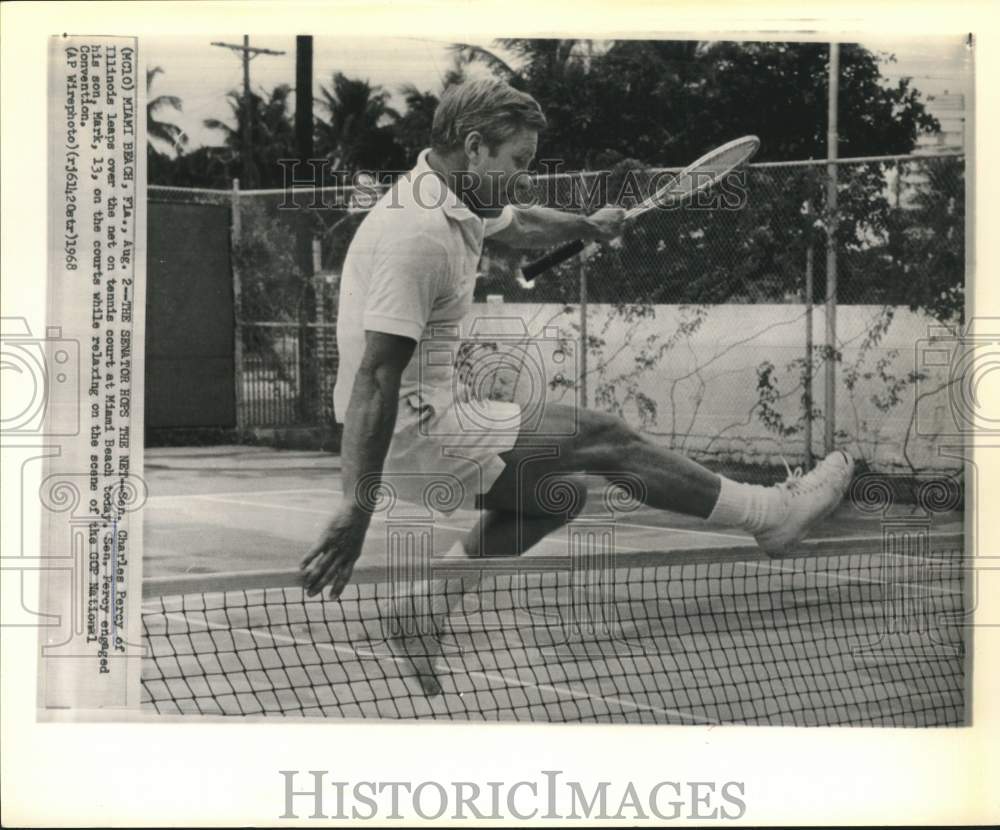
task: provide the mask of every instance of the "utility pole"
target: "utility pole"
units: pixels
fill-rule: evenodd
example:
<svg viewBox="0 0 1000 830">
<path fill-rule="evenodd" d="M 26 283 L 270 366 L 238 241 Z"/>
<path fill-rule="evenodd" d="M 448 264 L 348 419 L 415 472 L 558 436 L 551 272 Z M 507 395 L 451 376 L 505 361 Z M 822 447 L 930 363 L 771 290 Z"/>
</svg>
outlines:
<svg viewBox="0 0 1000 830">
<path fill-rule="evenodd" d="M 317 318 L 313 240 L 312 216 L 308 209 L 301 208 L 296 225 L 296 260 L 302 272 L 304 282 L 303 301 L 300 313 L 299 360 L 299 373 L 301 388 L 302 422 L 308 424 L 318 423 L 320 413 L 319 396 L 323 385 L 319 381 L 322 367 L 318 366 L 318 332 L 315 323 Z M 295 132 L 297 161 L 305 165 L 313 158 L 313 38 L 308 35 L 298 35 L 296 39 L 296 81 Z"/>
<path fill-rule="evenodd" d="M 826 199 L 826 228 L 827 234 L 826 257 L 826 296 L 825 307 L 827 360 L 825 370 L 825 453 L 833 452 L 835 445 L 836 415 L 836 356 L 837 266 L 836 240 L 837 236 L 837 183 L 838 127 L 839 45 L 831 42 L 830 49 L 828 87 L 827 176 Z"/>
<path fill-rule="evenodd" d="M 249 36 L 244 34 L 242 45 L 230 44 L 222 42 L 211 42 L 212 46 L 227 48 L 241 54 L 243 69 L 242 119 L 242 185 L 244 189 L 253 188 L 257 183 L 256 171 L 253 163 L 252 150 L 252 122 L 249 66 L 250 60 L 259 55 L 267 55 L 278 56 L 286 52 L 257 47 L 251 47 L 249 43 Z"/>
</svg>

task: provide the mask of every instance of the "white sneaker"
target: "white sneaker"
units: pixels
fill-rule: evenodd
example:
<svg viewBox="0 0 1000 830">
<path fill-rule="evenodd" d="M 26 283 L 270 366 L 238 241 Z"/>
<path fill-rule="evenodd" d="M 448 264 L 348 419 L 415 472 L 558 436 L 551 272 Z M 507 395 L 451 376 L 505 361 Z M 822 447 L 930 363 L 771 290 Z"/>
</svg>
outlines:
<svg viewBox="0 0 1000 830">
<path fill-rule="evenodd" d="M 793 472 L 789 469 L 789 478 L 777 486 L 782 505 L 764 529 L 754 534 L 758 544 L 768 555 L 776 556 L 788 553 L 790 547 L 803 539 L 811 528 L 831 513 L 841 503 L 852 479 L 854 468 L 854 460 L 843 451 L 835 451 L 822 460 L 812 471 L 803 475 L 800 467 Z"/>
</svg>

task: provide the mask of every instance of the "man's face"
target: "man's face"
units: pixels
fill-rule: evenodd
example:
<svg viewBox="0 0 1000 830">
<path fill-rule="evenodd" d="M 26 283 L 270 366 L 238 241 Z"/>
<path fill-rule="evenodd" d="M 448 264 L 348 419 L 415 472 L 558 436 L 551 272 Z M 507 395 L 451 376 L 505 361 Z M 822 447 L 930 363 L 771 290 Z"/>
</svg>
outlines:
<svg viewBox="0 0 1000 830">
<path fill-rule="evenodd" d="M 477 212 L 485 216 L 494 216 L 500 213 L 504 205 L 512 203 L 525 203 L 531 201 L 532 185 L 528 175 L 528 170 L 537 150 L 538 134 L 535 130 L 521 129 L 503 142 L 491 153 L 484 143 L 479 160 L 470 159 L 470 172 L 474 174 L 474 187 L 470 190 L 477 203 Z"/>
</svg>

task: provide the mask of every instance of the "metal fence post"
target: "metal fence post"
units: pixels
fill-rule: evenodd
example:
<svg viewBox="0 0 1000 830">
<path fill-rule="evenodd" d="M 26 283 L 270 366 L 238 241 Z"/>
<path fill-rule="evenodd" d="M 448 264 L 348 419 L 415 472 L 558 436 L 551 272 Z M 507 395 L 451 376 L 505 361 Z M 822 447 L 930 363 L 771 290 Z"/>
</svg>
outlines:
<svg viewBox="0 0 1000 830">
<path fill-rule="evenodd" d="M 814 249 L 810 238 L 807 244 L 805 270 L 805 287 L 806 341 L 804 375 L 803 379 L 804 387 L 805 418 L 804 431 L 805 455 L 805 470 L 811 469 L 813 465 L 813 377 L 812 360 L 814 340 L 813 327 L 814 271 Z M 811 206 L 807 201 L 807 216 L 811 218 Z M 811 222 L 809 230 L 811 233 Z"/>
<path fill-rule="evenodd" d="M 837 170 L 838 140 L 837 111 L 839 76 L 839 44 L 830 43 L 828 107 L 827 157 L 830 162 L 827 166 L 826 211 L 827 216 L 826 223 L 827 236 L 826 251 L 826 296 L 825 309 L 827 361 L 825 367 L 825 453 L 834 451 L 836 430 L 836 356 L 837 266 L 836 239 L 837 233 Z"/>
<path fill-rule="evenodd" d="M 242 289 L 239 268 L 236 259 L 236 249 L 242 233 L 242 224 L 239 179 L 235 177 L 232 182 L 231 197 L 231 219 L 230 258 L 232 274 L 234 321 L 234 386 L 236 425 L 238 431 L 242 432 L 246 426 L 246 414 L 244 410 L 244 392 L 243 321 L 241 306 L 241 297 Z"/>
<path fill-rule="evenodd" d="M 317 294 L 314 278 L 313 236 L 308 224 L 309 220 L 308 213 L 296 216 L 296 257 L 303 274 L 304 283 L 299 312 L 297 376 L 298 380 L 299 418 L 302 425 L 318 425 L 318 368 L 316 364 L 317 344 L 316 318 Z"/>
</svg>

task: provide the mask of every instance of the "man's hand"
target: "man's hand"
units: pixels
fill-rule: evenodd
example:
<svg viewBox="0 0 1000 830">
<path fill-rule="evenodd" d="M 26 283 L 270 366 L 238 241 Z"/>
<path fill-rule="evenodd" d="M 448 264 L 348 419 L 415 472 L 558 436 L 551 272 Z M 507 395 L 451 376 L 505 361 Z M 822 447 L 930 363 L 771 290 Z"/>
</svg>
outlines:
<svg viewBox="0 0 1000 830">
<path fill-rule="evenodd" d="M 622 208 L 614 207 L 606 207 L 600 209 L 590 216 L 586 220 L 592 231 L 592 239 L 604 241 L 610 241 L 619 236 L 622 232 L 624 225 L 626 211 Z"/>
<path fill-rule="evenodd" d="M 332 520 L 313 549 L 305 556 L 300 565 L 305 575 L 305 589 L 308 596 L 313 596 L 329 585 L 331 599 L 337 599 L 349 581 L 355 564 L 361 553 L 364 540 L 370 521 L 370 515 L 352 505 L 341 509 Z"/>
<path fill-rule="evenodd" d="M 400 379 L 415 350 L 416 339 L 366 329 L 364 356 L 356 374 L 344 422 L 341 450 L 343 474 L 344 501 L 318 542 L 301 562 L 306 592 L 311 597 L 330 585 L 330 598 L 338 597 L 351 577 L 354 565 L 361 553 L 363 542 L 371 520 L 371 487 L 365 495 L 357 489 L 358 481 L 378 482 L 391 441 L 398 411 Z"/>
</svg>

